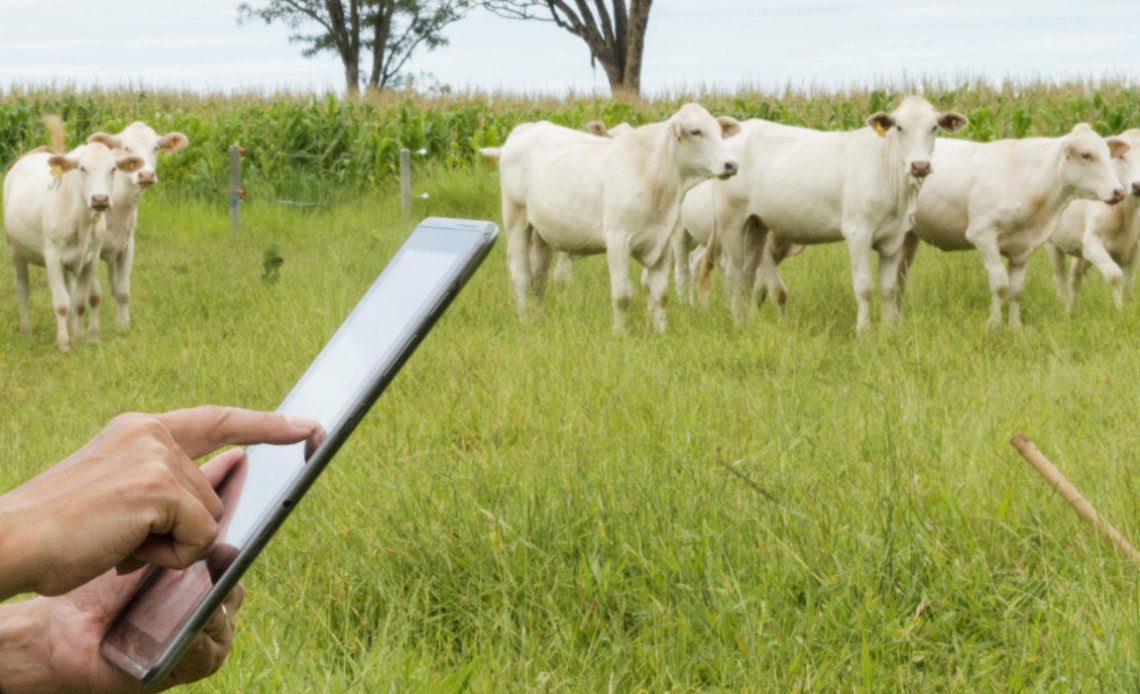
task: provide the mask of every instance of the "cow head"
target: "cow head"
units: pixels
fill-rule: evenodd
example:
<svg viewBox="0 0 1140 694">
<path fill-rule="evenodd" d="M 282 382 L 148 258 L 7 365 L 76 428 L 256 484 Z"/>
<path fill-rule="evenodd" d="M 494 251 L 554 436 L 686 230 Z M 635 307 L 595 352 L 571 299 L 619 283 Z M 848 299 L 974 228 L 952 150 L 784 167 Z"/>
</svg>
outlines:
<svg viewBox="0 0 1140 694">
<path fill-rule="evenodd" d="M 144 163 L 141 157 L 135 156 L 115 157 L 110 149 L 102 143 L 92 143 L 75 149 L 67 155 L 53 155 L 47 161 L 56 175 L 77 177 L 80 193 L 86 207 L 98 212 L 104 211 L 110 207 L 116 171 L 121 171 L 128 174 L 137 171 Z"/>
<path fill-rule="evenodd" d="M 1130 146 L 1127 140 L 1115 137 L 1101 138 L 1087 123 L 1078 123 L 1061 141 L 1064 156 L 1061 165 L 1061 176 L 1065 185 L 1079 198 L 1102 201 L 1109 204 L 1114 204 L 1124 199 L 1125 193 L 1113 162 L 1129 152 Z"/>
<path fill-rule="evenodd" d="M 736 174 L 740 163 L 727 151 L 723 140 L 740 132 L 740 125 L 735 119 L 728 117 L 713 118 L 706 109 L 695 103 L 685 105 L 667 121 L 670 135 L 675 139 L 677 156 L 682 167 L 698 177 L 726 179 Z"/>
<path fill-rule="evenodd" d="M 1113 166 L 1116 171 L 1118 180 L 1129 199 L 1135 204 L 1140 204 L 1140 129 L 1130 129 L 1112 139 L 1124 141 L 1129 145 L 1129 149 L 1112 158 Z M 1110 144 L 1110 154 L 1113 148 Z"/>
<path fill-rule="evenodd" d="M 136 121 L 128 126 L 118 135 L 111 135 L 101 132 L 95 133 L 88 138 L 89 143 L 99 142 L 116 151 L 117 154 L 140 157 L 144 162 L 142 166 L 129 174 L 128 178 L 132 184 L 141 188 L 149 187 L 157 182 L 156 166 L 159 153 L 168 154 L 179 151 L 188 145 L 188 138 L 180 132 L 173 132 L 161 135 L 144 123 Z"/>
<path fill-rule="evenodd" d="M 922 96 L 909 96 L 891 113 L 879 112 L 869 117 L 866 122 L 878 135 L 889 142 L 905 175 L 910 177 L 912 183 L 918 184 L 928 175 L 933 172 L 932 163 L 936 138 L 939 129 L 949 133 L 957 131 L 968 122 L 964 115 L 954 112 L 940 113 Z"/>
</svg>

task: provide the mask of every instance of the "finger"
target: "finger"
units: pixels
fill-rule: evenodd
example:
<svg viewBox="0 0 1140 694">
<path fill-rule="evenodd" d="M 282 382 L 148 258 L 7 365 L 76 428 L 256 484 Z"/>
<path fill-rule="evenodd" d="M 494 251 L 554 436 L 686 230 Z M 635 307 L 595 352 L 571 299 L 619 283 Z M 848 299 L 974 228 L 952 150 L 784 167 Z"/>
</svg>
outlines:
<svg viewBox="0 0 1140 694">
<path fill-rule="evenodd" d="M 316 422 L 307 418 L 289 417 L 275 413 L 261 412 L 243 409 L 208 405 L 200 407 L 178 410 L 156 415 L 180 447 L 192 458 L 197 458 L 225 445 L 262 443 L 283 444 L 296 443 L 309 437 L 320 425 Z"/>
<path fill-rule="evenodd" d="M 234 468 L 244 460 L 246 452 L 242 449 L 234 448 L 226 451 L 216 456 L 205 463 L 199 468 L 201 472 L 205 477 L 212 489 L 217 489 Z"/>
<path fill-rule="evenodd" d="M 178 495 L 172 514 L 172 521 L 167 525 L 161 525 L 151 528 L 151 534 L 132 554 L 136 559 L 174 569 L 185 568 L 204 556 L 217 539 L 218 523 L 199 501 L 187 492 Z"/>
<path fill-rule="evenodd" d="M 228 606 L 231 620 L 234 621 L 236 614 L 241 608 L 244 601 L 245 589 L 244 584 L 239 582 L 223 602 Z"/>
<path fill-rule="evenodd" d="M 217 643 L 224 645 L 229 644 L 230 626 L 228 612 L 228 607 L 223 603 L 220 607 L 213 612 L 202 630 L 205 635 Z"/>
<path fill-rule="evenodd" d="M 130 574 L 144 567 L 147 563 L 133 556 L 129 556 L 117 564 L 115 568 L 116 573 L 120 576 Z"/>
<path fill-rule="evenodd" d="M 224 507 L 213 486 L 199 467 L 179 448 L 175 448 L 171 453 L 171 467 L 176 477 L 193 497 L 197 498 L 215 520 L 220 520 L 224 512 Z"/>
<path fill-rule="evenodd" d="M 210 676 L 218 670 L 224 661 L 230 649 L 229 644 L 222 644 L 215 641 L 203 633 L 198 633 L 184 655 L 160 688 L 180 684 L 185 684 L 197 681 Z"/>
</svg>

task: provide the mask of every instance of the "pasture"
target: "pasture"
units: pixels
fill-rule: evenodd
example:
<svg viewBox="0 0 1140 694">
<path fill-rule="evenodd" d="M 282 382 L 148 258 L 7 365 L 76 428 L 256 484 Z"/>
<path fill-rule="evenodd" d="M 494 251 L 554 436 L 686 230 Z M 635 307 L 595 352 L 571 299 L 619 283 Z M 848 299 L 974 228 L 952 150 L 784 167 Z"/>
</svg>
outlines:
<svg viewBox="0 0 1140 694">
<path fill-rule="evenodd" d="M 708 311 L 670 301 L 668 334 L 654 335 L 637 290 L 626 336 L 611 336 L 608 276 L 601 257 L 578 262 L 571 286 L 550 288 L 545 322 L 520 325 L 509 293 L 503 239 L 251 572 L 233 654 L 221 672 L 194 691 L 1129 691 L 1140 687 L 1140 623 L 1136 569 L 1088 529 L 1017 456 L 1007 441 L 1023 430 L 1127 537 L 1140 538 L 1140 482 L 1133 474 L 1140 431 L 1140 306 L 1114 310 L 1102 279 L 1092 272 L 1074 318 L 1065 317 L 1041 253 L 1031 262 L 1021 332 L 983 327 L 990 295 L 977 255 L 920 249 L 902 324 L 855 340 L 848 260 L 843 246 L 812 247 L 781 269 L 791 293 L 787 324 L 766 304 L 746 326 L 733 326 L 718 285 Z M 32 336 L 17 334 L 10 263 L 0 262 L 0 437 L 7 450 L 0 488 L 13 487 L 74 450 L 121 410 L 157 411 L 206 402 L 273 408 L 405 237 L 394 187 L 383 181 L 347 205 L 304 211 L 254 200 L 243 209 L 243 229 L 231 238 L 224 203 L 160 186 L 142 200 L 130 332 L 116 335 L 105 304 L 103 340 L 56 352 L 44 272 L 32 273 Z M 430 214 L 499 220 L 497 174 L 481 167 L 422 165 L 416 218 Z M 263 282 L 263 256 L 273 243 L 284 260 L 278 282 Z"/>
</svg>

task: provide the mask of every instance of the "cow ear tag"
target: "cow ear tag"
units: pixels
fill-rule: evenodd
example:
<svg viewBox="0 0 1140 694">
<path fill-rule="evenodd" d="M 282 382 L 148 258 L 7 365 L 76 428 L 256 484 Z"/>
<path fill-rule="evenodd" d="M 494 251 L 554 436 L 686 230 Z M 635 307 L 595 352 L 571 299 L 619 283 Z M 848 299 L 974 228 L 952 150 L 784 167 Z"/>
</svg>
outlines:
<svg viewBox="0 0 1140 694">
<path fill-rule="evenodd" d="M 61 183 L 63 172 L 62 167 L 58 164 L 52 164 L 50 172 L 53 180 L 49 188 L 50 190 L 58 189 Z"/>
<path fill-rule="evenodd" d="M 880 121 L 876 120 L 874 124 L 874 129 L 877 134 L 881 137 L 886 137 L 886 130 Z"/>
</svg>

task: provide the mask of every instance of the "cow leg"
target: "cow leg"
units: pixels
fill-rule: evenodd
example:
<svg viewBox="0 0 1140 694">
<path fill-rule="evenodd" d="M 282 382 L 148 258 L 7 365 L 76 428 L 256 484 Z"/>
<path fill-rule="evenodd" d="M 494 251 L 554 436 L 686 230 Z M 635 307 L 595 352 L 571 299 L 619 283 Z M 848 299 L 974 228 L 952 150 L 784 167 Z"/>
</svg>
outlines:
<svg viewBox="0 0 1140 694">
<path fill-rule="evenodd" d="M 772 252 L 770 244 L 765 243 L 757 273 L 754 290 L 754 297 L 758 306 L 764 301 L 767 295 L 771 294 L 776 304 L 781 322 L 787 320 L 787 311 L 786 307 L 788 295 L 787 289 L 779 273 L 779 264 Z"/>
<path fill-rule="evenodd" d="M 97 266 L 96 270 L 91 273 L 90 287 L 87 296 L 87 302 L 90 312 L 88 316 L 88 332 L 93 336 L 97 336 L 101 330 L 99 312 L 99 307 L 102 302 L 102 288 L 98 275 Z M 112 275 L 112 260 L 108 260 L 107 265 L 109 280 Z"/>
<path fill-rule="evenodd" d="M 538 313 L 541 317 L 543 310 L 545 293 L 553 252 L 551 246 L 536 233 L 532 232 L 530 250 L 530 291 L 535 300 Z"/>
<path fill-rule="evenodd" d="M 19 321 L 19 331 L 25 334 L 31 332 L 31 325 L 28 314 L 29 278 L 27 260 L 13 252 L 11 254 L 15 272 L 14 286 L 17 299 L 17 305 Z"/>
<path fill-rule="evenodd" d="M 1066 253 L 1052 243 L 1045 243 L 1045 250 L 1050 259 L 1053 270 L 1053 277 L 1056 295 L 1059 300 L 1067 307 L 1069 303 L 1069 284 L 1067 260 Z"/>
<path fill-rule="evenodd" d="M 555 254 L 555 265 L 553 275 L 553 280 L 556 284 L 563 285 L 568 285 L 572 279 L 573 267 L 575 262 L 573 256 L 566 252 L 560 251 Z"/>
<path fill-rule="evenodd" d="M 108 263 L 109 281 L 115 305 L 116 312 L 115 327 L 121 330 L 125 329 L 129 326 L 130 320 L 129 304 L 134 251 L 134 240 L 132 236 L 123 252 L 117 256 L 113 263 Z"/>
<path fill-rule="evenodd" d="M 881 319 L 884 326 L 891 326 L 901 316 L 901 303 L 899 296 L 901 289 L 900 277 L 902 265 L 905 261 L 905 243 L 892 254 L 880 252 L 878 268 L 882 306 L 882 315 Z"/>
<path fill-rule="evenodd" d="M 629 278 L 629 264 L 631 256 L 627 239 L 616 239 L 610 234 L 607 239 L 607 248 L 606 252 L 610 275 L 613 312 L 613 333 L 620 333 L 624 330 L 626 314 L 632 297 L 632 287 Z"/>
<path fill-rule="evenodd" d="M 991 305 L 990 314 L 987 320 L 987 325 L 992 328 L 999 328 L 1002 324 L 1002 304 L 1010 289 L 1010 279 L 1001 255 L 995 234 L 983 234 L 983 230 L 976 228 L 967 228 L 966 237 L 977 249 L 987 274 L 991 292 Z"/>
<path fill-rule="evenodd" d="M 730 209 L 724 211 L 724 216 L 718 219 L 718 241 L 724 260 L 724 286 L 734 321 L 740 325 L 747 320 L 750 310 L 749 296 L 754 275 L 746 275 L 747 256 L 750 252 L 749 244 L 753 241 L 746 232 L 747 210 Z M 707 257 L 703 262 L 708 265 Z"/>
<path fill-rule="evenodd" d="M 526 218 L 526 211 L 524 207 L 516 205 L 505 199 L 503 203 L 503 214 L 504 226 L 507 243 L 508 269 L 515 295 L 520 320 L 526 321 L 528 294 L 530 286 L 529 239 L 532 231 Z"/>
<path fill-rule="evenodd" d="M 667 327 L 666 308 L 668 289 L 668 280 L 670 260 L 668 257 L 661 257 L 655 266 L 645 268 L 645 285 L 648 291 L 649 299 L 648 303 L 653 327 L 656 332 L 664 333 Z"/>
<path fill-rule="evenodd" d="M 56 317 L 57 327 L 57 346 L 61 351 L 66 352 L 70 351 L 70 340 L 68 326 L 71 300 L 68 291 L 67 282 L 61 260 L 54 248 L 47 246 L 44 253 L 45 267 L 52 299 L 52 306 Z"/>
<path fill-rule="evenodd" d="M 87 311 L 91 296 L 92 286 L 96 280 L 99 263 L 98 257 L 93 262 L 82 268 L 76 278 L 75 285 L 75 293 L 73 298 L 77 311 L 76 321 L 79 325 L 79 335 L 83 334 L 82 316 Z M 98 341 L 99 329 L 97 319 L 93 321 L 88 317 L 87 339 L 94 341 Z M 92 315 L 98 312 L 93 310 Z"/>
<path fill-rule="evenodd" d="M 1122 308 L 1123 304 L 1124 274 L 1120 267 L 1099 240 L 1094 239 L 1095 243 L 1087 240 L 1082 249 L 1084 258 L 1099 270 L 1104 277 L 1110 289 L 1113 301 L 1117 309 Z"/>
<path fill-rule="evenodd" d="M 901 252 L 902 256 L 900 261 L 897 279 L 896 303 L 897 313 L 901 316 L 905 310 L 905 292 L 907 283 L 921 243 L 919 237 L 912 232 L 908 232 L 904 236 Z"/>
<path fill-rule="evenodd" d="M 675 290 L 680 301 L 685 304 L 692 304 L 694 297 L 694 289 L 692 285 L 692 274 L 690 268 L 690 255 L 692 251 L 692 241 L 686 229 L 679 222 L 670 239 L 670 243 L 675 283 Z"/>
<path fill-rule="evenodd" d="M 65 280 L 69 303 L 68 322 L 68 327 L 71 340 L 74 341 L 85 337 L 83 318 L 86 313 L 87 303 L 87 295 L 85 290 L 81 291 L 82 284 L 77 274 L 65 270 Z"/>
<path fill-rule="evenodd" d="M 1022 325 L 1020 314 L 1020 300 L 1027 272 L 1029 255 L 1016 258 L 1010 258 L 1008 271 L 1009 283 L 1009 327 L 1015 329 L 1020 329 Z"/>
<path fill-rule="evenodd" d="M 1066 311 L 1070 316 L 1074 311 L 1076 302 L 1079 295 L 1083 279 L 1091 264 L 1083 258 L 1074 258 L 1072 264 L 1068 293 L 1069 300 L 1066 306 Z"/>
<path fill-rule="evenodd" d="M 870 326 L 870 311 L 874 285 L 871 256 L 872 248 L 870 230 L 859 229 L 845 235 L 849 252 L 852 272 L 852 284 L 857 304 L 856 335 L 864 335 Z"/>
</svg>

